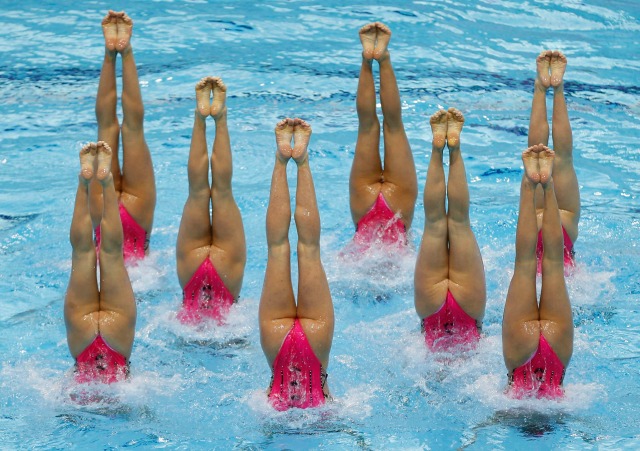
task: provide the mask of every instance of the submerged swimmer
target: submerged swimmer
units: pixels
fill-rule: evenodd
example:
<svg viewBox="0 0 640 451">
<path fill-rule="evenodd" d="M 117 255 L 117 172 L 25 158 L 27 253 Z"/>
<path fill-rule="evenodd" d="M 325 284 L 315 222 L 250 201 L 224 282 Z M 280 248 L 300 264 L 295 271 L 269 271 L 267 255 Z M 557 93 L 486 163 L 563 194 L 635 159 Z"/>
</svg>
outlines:
<svg viewBox="0 0 640 451">
<path fill-rule="evenodd" d="M 226 86 L 219 77 L 205 77 L 196 84 L 196 107 L 188 165 L 189 195 L 184 207 L 176 245 L 177 273 L 183 292 L 183 307 L 179 315 L 182 322 L 195 323 L 206 317 L 222 322 L 234 302 L 238 299 L 242 283 L 246 258 L 246 246 L 242 219 L 232 191 L 232 157 L 227 123 Z M 211 158 L 208 154 L 206 139 L 206 119 L 212 115 L 216 126 Z M 209 165 L 211 166 L 212 181 L 209 185 Z"/>
<path fill-rule="evenodd" d="M 360 39 L 363 47 L 362 58 L 356 101 L 359 124 L 355 153 L 350 176 L 350 208 L 353 221 L 356 226 L 355 243 L 367 247 L 375 243 L 407 243 L 406 233 L 412 222 L 417 194 L 417 177 L 412 152 L 403 126 L 400 96 L 388 48 L 391 32 L 387 25 L 377 22 L 363 26 L 360 31 Z M 380 98 L 383 118 L 384 168 L 380 156 L 380 125 L 376 110 L 376 95 L 372 64 L 373 59 L 378 62 L 380 73 Z"/>
<path fill-rule="evenodd" d="M 563 236 L 559 209 L 554 187 L 555 181 L 555 152 L 542 145 L 534 145 L 524 151 L 522 157 L 525 173 L 521 183 L 519 212 L 516 236 L 515 270 L 509 287 L 504 310 L 502 335 L 504 360 L 508 371 L 509 384 L 508 391 L 514 397 L 531 396 L 549 398 L 557 398 L 563 395 L 562 384 L 566 368 L 572 355 L 574 329 L 570 302 L 565 283 L 563 255 Z M 536 280 L 537 265 L 536 250 L 538 230 L 536 217 L 535 198 L 537 189 L 542 189 L 544 197 L 544 208 L 541 227 L 545 248 L 542 263 L 541 290 L 539 303 L 537 299 Z"/>
<path fill-rule="evenodd" d="M 432 150 L 424 193 L 425 227 L 415 269 L 415 308 L 421 320 L 426 342 L 430 350 L 448 350 L 462 345 L 475 346 L 480 336 L 479 332 L 486 305 L 486 288 L 483 261 L 469 220 L 469 194 L 464 164 L 460 148 L 460 135 L 464 121 L 463 113 L 451 107 L 448 111 L 440 110 L 432 115 L 430 121 L 433 135 Z M 449 150 L 449 177 L 446 186 L 443 164 L 443 153 L 445 142 Z"/>
<path fill-rule="evenodd" d="M 556 196 L 563 230 L 564 248 L 564 263 L 567 271 L 574 266 L 574 244 L 578 236 L 578 226 L 580 215 L 580 196 L 577 178 L 573 163 L 573 155 L 572 132 L 565 99 L 563 78 L 568 60 L 562 52 L 546 50 L 536 58 L 537 70 L 529 125 L 528 146 L 540 144 L 549 145 L 549 125 L 547 121 L 546 94 L 548 88 L 553 87 L 552 137 L 555 154 L 553 176 Z M 538 230 L 542 227 L 544 207 L 544 196 L 542 188 L 537 188 L 535 196 Z M 541 270 L 543 249 L 543 234 L 539 231 L 537 248 L 538 264 L 538 274 Z"/>
<path fill-rule="evenodd" d="M 123 253 L 126 262 L 144 258 L 148 252 L 149 240 L 152 229 L 156 199 L 156 191 L 153 167 L 150 152 L 144 137 L 144 110 L 137 72 L 131 42 L 133 22 L 124 12 L 115 12 L 110 10 L 103 20 L 102 25 L 105 41 L 105 54 L 101 71 L 95 109 L 98 126 L 98 140 L 106 142 L 114 152 L 111 171 L 124 233 Z M 100 217 L 102 210 L 103 192 L 98 181 L 90 185 L 91 207 L 91 215 L 96 235 L 96 244 L 100 247 L 101 240 Z M 123 118 L 121 127 L 116 114 L 117 99 L 115 67 L 117 54 L 121 54 L 122 68 L 122 102 Z M 118 158 L 118 152 L 120 136 L 122 140 L 122 170 Z"/>
<path fill-rule="evenodd" d="M 123 233 L 112 171 L 112 151 L 107 143 L 99 141 L 84 146 L 80 152 L 81 168 L 70 232 L 70 240 L 72 247 L 72 265 L 70 279 L 65 297 L 64 312 L 69 350 L 76 361 L 75 380 L 81 383 L 95 381 L 105 383 L 111 383 L 122 380 L 127 376 L 134 337 L 136 318 L 136 306 L 132 287 L 126 270 L 122 251 Z M 99 284 L 97 278 L 97 257 L 93 239 L 93 228 L 89 210 L 93 201 L 89 194 L 89 185 L 94 182 L 100 185 L 104 194 L 101 203 L 101 220 L 102 240 L 99 252 L 100 263 Z"/>
<path fill-rule="evenodd" d="M 311 126 L 303 120 L 286 118 L 277 124 L 275 130 L 277 148 L 266 220 L 268 251 L 268 259 L 259 310 L 259 318 L 262 349 L 272 370 L 272 379 L 268 394 L 270 403 L 278 410 L 285 410 L 292 407 L 307 408 L 322 405 L 330 395 L 326 383 L 328 363 L 334 328 L 334 314 L 332 300 L 325 272 L 320 257 L 320 219 L 312 176 L 309 164 L 308 145 L 311 133 Z M 288 236 L 291 219 L 291 209 L 286 167 L 291 158 L 297 165 L 297 185 L 294 217 L 298 234 L 297 254 L 298 258 L 298 289 L 297 304 L 293 291 L 291 277 L 290 245 Z M 293 136 L 293 149 L 290 144 Z"/>
</svg>

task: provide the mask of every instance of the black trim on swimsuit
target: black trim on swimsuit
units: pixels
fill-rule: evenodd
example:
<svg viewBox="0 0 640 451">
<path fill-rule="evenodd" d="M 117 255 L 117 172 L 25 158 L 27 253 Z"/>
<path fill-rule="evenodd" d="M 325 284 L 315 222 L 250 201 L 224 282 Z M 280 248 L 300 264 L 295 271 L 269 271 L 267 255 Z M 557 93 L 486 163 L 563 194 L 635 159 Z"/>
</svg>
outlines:
<svg viewBox="0 0 640 451">
<path fill-rule="evenodd" d="M 125 373 L 124 371 L 125 379 L 128 379 L 130 375 L 130 364 L 131 364 L 130 360 L 127 360 L 125 367 Z M 78 364 L 76 359 L 74 362 L 74 373 L 78 374 Z M 107 368 L 100 368 L 100 367 L 96 365 L 95 369 L 98 370 L 103 371 Z"/>
</svg>

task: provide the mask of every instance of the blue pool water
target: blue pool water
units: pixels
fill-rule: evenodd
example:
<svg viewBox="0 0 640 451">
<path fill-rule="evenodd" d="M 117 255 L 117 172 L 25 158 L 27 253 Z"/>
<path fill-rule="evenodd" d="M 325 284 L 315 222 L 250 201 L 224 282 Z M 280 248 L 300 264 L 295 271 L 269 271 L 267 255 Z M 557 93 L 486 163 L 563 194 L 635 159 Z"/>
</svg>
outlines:
<svg viewBox="0 0 640 451">
<path fill-rule="evenodd" d="M 170 1 L 126 2 L 4 1 L 0 10 L 0 415 L 0 448 L 45 449 L 139 447 L 181 449 L 453 449 L 640 449 L 640 315 L 638 306 L 640 259 L 640 6 L 637 2 L 593 0 L 511 2 L 498 0 L 418 1 L 284 1 Z M 427 117 L 439 107 L 457 106 L 467 116 L 462 140 L 472 199 L 472 221 L 487 270 L 488 300 L 483 339 L 477 351 L 459 357 L 426 353 L 413 306 L 413 265 L 424 222 L 420 191 L 411 238 L 415 248 L 395 256 L 376 255 L 361 263 L 337 258 L 353 233 L 348 204 L 348 177 L 356 133 L 355 92 L 360 61 L 359 26 L 377 19 L 392 28 L 391 50 L 403 102 L 405 122 L 423 189 L 430 136 Z M 156 170 L 158 201 L 149 259 L 130 271 L 139 311 L 130 382 L 102 389 L 113 402 L 82 406 L 71 403 L 68 376 L 72 361 L 67 348 L 62 309 L 70 265 L 69 229 L 81 143 L 96 139 L 94 102 L 104 45 L 99 23 L 107 9 L 125 7 L 135 22 L 133 41 L 146 109 L 146 131 Z M 578 272 L 568 281 L 576 326 L 574 354 L 565 379 L 567 397 L 562 402 L 510 400 L 503 395 L 506 373 L 501 354 L 501 316 L 513 262 L 521 152 L 525 147 L 536 55 L 545 48 L 559 48 L 568 56 L 566 91 L 574 133 L 575 159 L 583 206 L 577 250 Z M 335 302 L 336 328 L 328 377 L 336 402 L 323 409 L 277 413 L 267 406 L 264 394 L 271 373 L 259 345 L 257 311 L 266 260 L 264 222 L 274 150 L 273 125 L 284 116 L 301 116 L 313 125 L 311 156 L 322 219 L 323 257 Z M 234 191 L 244 219 L 249 257 L 240 301 L 225 327 L 200 330 L 185 328 L 174 320 L 181 294 L 175 271 L 174 249 L 182 207 L 187 194 L 186 162 L 192 124 L 194 83 L 204 75 L 221 75 L 228 86 L 229 119 L 234 157 Z"/>
</svg>

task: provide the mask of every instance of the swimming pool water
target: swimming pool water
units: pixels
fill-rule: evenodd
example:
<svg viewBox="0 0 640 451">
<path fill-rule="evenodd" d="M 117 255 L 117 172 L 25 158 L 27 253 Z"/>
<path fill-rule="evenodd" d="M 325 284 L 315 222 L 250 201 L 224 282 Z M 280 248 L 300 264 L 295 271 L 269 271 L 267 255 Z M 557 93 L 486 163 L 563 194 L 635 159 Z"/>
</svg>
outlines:
<svg viewBox="0 0 640 451">
<path fill-rule="evenodd" d="M 72 2 L 6 2 L 0 12 L 0 298 L 0 447 L 28 449 L 104 449 L 124 447 L 187 449 L 452 449 L 637 449 L 640 445 L 640 319 L 638 301 L 640 290 L 640 122 L 640 6 L 634 2 L 608 1 L 353 1 L 231 1 Z M 138 321 L 130 382 L 99 389 L 111 402 L 79 406 L 68 399 L 75 389 L 66 382 L 71 363 L 61 310 L 71 263 L 68 236 L 81 143 L 96 139 L 94 101 L 104 47 L 99 22 L 108 8 L 125 9 L 135 22 L 133 42 L 146 110 L 146 135 L 154 160 L 159 195 L 149 259 L 130 271 L 138 302 Z M 566 399 L 560 402 L 511 400 L 502 395 L 507 376 L 501 353 L 501 315 L 513 264 L 521 151 L 525 148 L 536 55 L 545 48 L 558 48 L 567 55 L 566 93 L 574 135 L 575 159 L 583 206 L 577 250 L 578 272 L 568 280 L 575 321 L 575 350 L 565 378 Z M 266 260 L 264 223 L 274 151 L 273 125 L 284 116 L 299 116 L 312 123 L 311 159 L 322 220 L 323 259 L 334 298 L 336 327 L 329 368 L 329 383 L 336 401 L 324 409 L 278 413 L 268 407 L 264 393 L 271 373 L 259 345 L 257 310 Z M 471 218 L 487 270 L 488 300 L 483 339 L 476 351 L 460 356 L 427 354 L 413 306 L 413 265 L 424 222 L 422 198 L 430 137 L 428 118 L 437 108 L 451 106 L 461 109 L 466 118 L 462 141 L 472 201 Z M 182 296 L 175 272 L 175 241 L 187 189 L 186 166 L 193 114 L 195 82 L 205 75 L 221 75 L 228 87 L 229 122 L 234 158 L 234 191 L 244 219 L 249 257 L 240 301 L 224 327 L 193 331 L 174 320 Z M 403 102 L 404 121 L 416 160 L 420 189 L 409 252 L 392 255 L 372 255 L 358 262 L 338 258 L 353 232 L 348 205 L 348 178 L 357 128 L 355 93 L 360 60 L 359 26 L 380 19 L 394 31 L 390 47 Z"/>
</svg>

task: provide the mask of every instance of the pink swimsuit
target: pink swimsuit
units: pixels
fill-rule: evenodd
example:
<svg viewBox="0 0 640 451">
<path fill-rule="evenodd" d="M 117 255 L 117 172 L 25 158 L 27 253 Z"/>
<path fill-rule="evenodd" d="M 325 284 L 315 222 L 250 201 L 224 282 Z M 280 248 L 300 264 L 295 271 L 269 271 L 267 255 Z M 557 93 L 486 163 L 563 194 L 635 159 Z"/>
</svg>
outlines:
<svg viewBox="0 0 640 451">
<path fill-rule="evenodd" d="M 208 256 L 198 268 L 183 290 L 183 306 L 181 311 L 179 312 L 178 317 L 182 323 L 195 324 L 200 322 L 204 317 L 217 320 L 219 324 L 222 323 L 234 301 L 234 297 L 224 284 Z"/>
<path fill-rule="evenodd" d="M 323 389 L 326 381 L 327 373 L 323 371 L 322 366 L 312 349 L 297 317 L 293 326 L 287 335 L 273 364 L 273 373 L 269 396 L 269 401 L 277 411 L 283 411 L 293 407 L 302 408 L 316 407 L 325 404 L 325 395 Z"/>
<path fill-rule="evenodd" d="M 146 232 L 129 213 L 122 203 L 119 203 L 119 210 L 123 231 L 123 254 L 125 262 L 130 262 L 143 259 L 149 244 L 149 240 Z M 96 251 L 99 252 L 101 236 L 100 226 L 98 226 L 95 231 Z"/>
<path fill-rule="evenodd" d="M 425 336 L 425 341 L 429 349 L 433 351 L 448 351 L 459 347 L 472 348 L 476 345 L 480 338 L 478 327 L 476 320 L 469 316 L 459 305 L 449 290 L 448 290 L 446 299 L 441 308 L 435 313 L 423 319 L 422 326 Z"/>
<path fill-rule="evenodd" d="M 108 384 L 124 380 L 128 375 L 129 371 L 127 359 L 108 345 L 99 333 L 92 343 L 88 346 L 76 357 L 75 381 L 79 383 L 98 382 Z"/>
<path fill-rule="evenodd" d="M 357 225 L 354 238 L 354 242 L 359 245 L 368 246 L 374 243 L 391 244 L 401 242 L 406 244 L 407 238 L 406 229 L 404 224 L 390 208 L 382 193 L 380 192 L 374 204 L 371 208 L 360 220 Z"/>
<path fill-rule="evenodd" d="M 541 333 L 540 335 L 539 346 L 533 356 L 524 364 L 517 368 L 508 376 L 509 380 L 509 394 L 514 397 L 519 399 L 524 397 L 533 396 L 540 398 L 548 398 L 555 399 L 563 396 L 562 384 L 565 372 L 565 368 L 547 341 Z"/>
<path fill-rule="evenodd" d="M 564 257 L 565 275 L 567 275 L 575 266 L 573 244 L 564 227 L 562 227 L 564 243 Z M 542 234 L 542 230 L 541 229 L 538 234 L 538 238 L 536 250 L 537 260 L 537 274 L 542 274 L 543 243 Z"/>
</svg>

